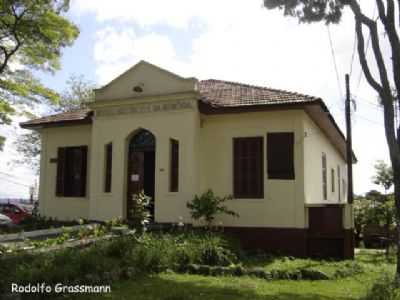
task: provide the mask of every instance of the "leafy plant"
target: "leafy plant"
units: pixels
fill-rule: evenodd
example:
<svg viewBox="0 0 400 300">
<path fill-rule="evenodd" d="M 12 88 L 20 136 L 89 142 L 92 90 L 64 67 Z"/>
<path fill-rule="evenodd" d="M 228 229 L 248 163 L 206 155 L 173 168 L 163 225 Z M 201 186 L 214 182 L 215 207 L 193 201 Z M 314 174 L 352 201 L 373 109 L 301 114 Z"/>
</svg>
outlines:
<svg viewBox="0 0 400 300">
<path fill-rule="evenodd" d="M 210 228 L 217 214 L 224 214 L 236 217 L 240 217 L 237 213 L 227 208 L 223 203 L 234 198 L 231 196 L 220 197 L 215 195 L 211 189 L 208 190 L 200 196 L 200 197 L 196 195 L 192 201 L 187 203 L 187 206 L 190 210 L 191 215 L 193 219 L 198 220 L 204 219 L 206 223 L 208 228 Z"/>
<path fill-rule="evenodd" d="M 129 217 L 131 225 L 135 228 L 141 231 L 145 228 L 146 224 L 149 223 L 151 215 L 148 208 L 150 203 L 151 197 L 145 195 L 143 190 L 139 193 L 133 195 L 132 200 L 132 206 L 129 212 Z"/>
<path fill-rule="evenodd" d="M 396 300 L 400 298 L 400 288 L 396 287 L 395 283 L 392 278 L 391 279 L 389 274 L 385 274 L 374 283 L 364 299 L 365 300 Z"/>
</svg>

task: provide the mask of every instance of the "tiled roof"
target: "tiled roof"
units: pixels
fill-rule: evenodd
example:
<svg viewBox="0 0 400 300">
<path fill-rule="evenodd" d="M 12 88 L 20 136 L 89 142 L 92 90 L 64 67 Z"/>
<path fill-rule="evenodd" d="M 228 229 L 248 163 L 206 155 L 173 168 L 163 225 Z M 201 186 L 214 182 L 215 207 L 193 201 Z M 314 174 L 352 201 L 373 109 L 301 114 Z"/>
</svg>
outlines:
<svg viewBox="0 0 400 300">
<path fill-rule="evenodd" d="M 202 101 L 213 106 L 220 107 L 232 107 L 258 105 L 289 104 L 296 103 L 306 103 L 320 100 L 319 98 L 292 92 L 245 84 L 233 82 L 211 79 L 199 81 L 199 89 Z"/>
<path fill-rule="evenodd" d="M 51 124 L 65 123 L 74 122 L 72 123 L 78 122 L 83 123 L 90 122 L 90 118 L 92 111 L 87 108 L 82 109 L 78 109 L 66 112 L 61 113 L 40 118 L 31 120 L 26 122 L 20 123 L 20 127 L 32 127 L 40 125 Z"/>
<path fill-rule="evenodd" d="M 221 107 L 237 107 L 261 105 L 288 104 L 310 103 L 321 100 L 315 97 L 287 91 L 274 89 L 233 82 L 211 79 L 199 81 L 198 88 L 199 86 L 200 100 L 204 103 L 210 105 L 215 108 Z M 36 119 L 21 123 L 21 127 L 32 127 L 42 125 L 75 122 L 90 122 L 91 111 L 88 109 L 80 109 Z"/>
</svg>

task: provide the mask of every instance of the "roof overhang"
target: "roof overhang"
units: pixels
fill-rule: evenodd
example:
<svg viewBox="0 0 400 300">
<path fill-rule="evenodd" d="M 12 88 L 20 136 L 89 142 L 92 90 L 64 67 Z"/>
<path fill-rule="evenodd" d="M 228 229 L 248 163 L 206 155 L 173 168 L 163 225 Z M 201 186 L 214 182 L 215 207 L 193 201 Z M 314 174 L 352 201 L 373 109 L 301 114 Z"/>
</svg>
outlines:
<svg viewBox="0 0 400 300">
<path fill-rule="evenodd" d="M 225 107 L 215 106 L 199 101 L 199 110 L 202 114 L 209 115 L 226 114 L 243 113 L 265 111 L 288 110 L 294 110 L 299 109 L 304 110 L 307 114 L 323 132 L 345 161 L 347 161 L 346 146 L 346 138 L 335 121 L 322 99 L 316 99 L 312 101 L 296 103 L 280 103 L 264 105 L 223 106 Z M 352 163 L 356 163 L 357 159 L 353 151 Z"/>
</svg>

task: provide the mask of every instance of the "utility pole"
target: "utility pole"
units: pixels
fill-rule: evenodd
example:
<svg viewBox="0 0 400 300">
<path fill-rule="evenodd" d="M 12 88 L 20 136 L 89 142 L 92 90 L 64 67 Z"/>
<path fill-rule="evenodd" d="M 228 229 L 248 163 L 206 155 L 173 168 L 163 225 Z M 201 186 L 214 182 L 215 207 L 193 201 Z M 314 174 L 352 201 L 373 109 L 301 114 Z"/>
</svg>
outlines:
<svg viewBox="0 0 400 300">
<path fill-rule="evenodd" d="M 349 75 L 347 74 L 345 75 L 346 87 L 346 93 L 345 108 L 346 130 L 346 156 L 347 164 L 348 192 L 348 203 L 353 203 L 353 178 L 352 165 L 353 161 L 352 146 L 352 139 L 351 116 L 351 101 L 350 90 Z"/>
</svg>

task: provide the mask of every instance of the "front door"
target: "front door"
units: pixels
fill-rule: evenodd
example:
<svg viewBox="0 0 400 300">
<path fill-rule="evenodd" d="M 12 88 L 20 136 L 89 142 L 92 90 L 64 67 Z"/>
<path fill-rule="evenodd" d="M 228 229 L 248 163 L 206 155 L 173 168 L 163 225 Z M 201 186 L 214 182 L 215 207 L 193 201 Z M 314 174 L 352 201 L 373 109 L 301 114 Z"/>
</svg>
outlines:
<svg viewBox="0 0 400 300">
<path fill-rule="evenodd" d="M 134 136 L 133 136 L 129 144 L 128 158 L 127 187 L 127 218 L 130 219 L 132 208 L 133 196 L 143 191 L 145 195 L 151 198 L 150 204 L 148 208 L 152 219 L 154 219 L 154 213 L 155 167 L 155 137 L 148 131 L 142 130 Z"/>
</svg>

